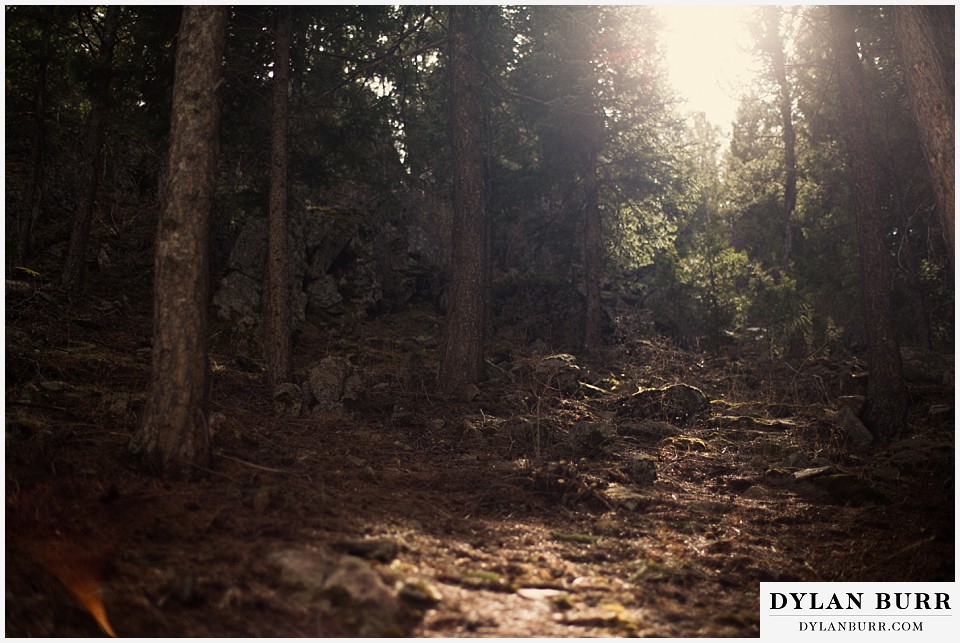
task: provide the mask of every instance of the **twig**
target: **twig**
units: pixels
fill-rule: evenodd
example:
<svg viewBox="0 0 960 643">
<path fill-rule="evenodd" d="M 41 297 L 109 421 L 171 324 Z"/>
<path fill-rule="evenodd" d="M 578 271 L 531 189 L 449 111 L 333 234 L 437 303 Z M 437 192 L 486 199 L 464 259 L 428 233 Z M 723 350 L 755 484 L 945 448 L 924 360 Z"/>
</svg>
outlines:
<svg viewBox="0 0 960 643">
<path fill-rule="evenodd" d="M 236 462 L 250 467 L 256 469 L 268 472 L 292 475 L 292 473 L 288 471 L 272 468 L 242 460 L 237 458 L 220 453 L 215 453 L 216 456 Z"/>
</svg>

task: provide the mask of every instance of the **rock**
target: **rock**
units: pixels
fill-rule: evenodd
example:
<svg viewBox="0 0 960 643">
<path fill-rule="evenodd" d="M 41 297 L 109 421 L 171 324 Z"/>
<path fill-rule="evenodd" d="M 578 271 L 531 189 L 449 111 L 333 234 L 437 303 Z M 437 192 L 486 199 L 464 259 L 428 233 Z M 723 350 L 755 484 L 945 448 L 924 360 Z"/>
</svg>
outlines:
<svg viewBox="0 0 960 643">
<path fill-rule="evenodd" d="M 218 289 L 213 298 L 213 303 L 219 319 L 230 324 L 235 334 L 246 337 L 252 337 L 259 326 L 260 318 L 259 312 L 261 297 L 261 281 L 240 272 L 232 272 L 222 278 Z"/>
<path fill-rule="evenodd" d="M 619 435 L 633 437 L 648 442 L 655 443 L 666 437 L 678 436 L 682 433 L 681 429 L 666 422 L 656 420 L 626 419 L 618 423 L 617 428 Z"/>
<path fill-rule="evenodd" d="M 856 445 L 867 445 L 873 442 L 873 435 L 861 421 L 849 406 L 841 406 L 838 413 L 838 419 L 844 435 L 849 443 Z"/>
<path fill-rule="evenodd" d="M 795 472 L 794 477 L 797 482 L 805 482 L 810 481 L 816 478 L 828 475 L 833 475 L 837 473 L 837 471 L 835 467 L 829 465 L 825 466 L 805 469 Z"/>
<path fill-rule="evenodd" d="M 433 348 L 437 348 L 439 345 L 439 340 L 435 336 L 429 335 L 420 335 L 414 338 L 414 342 L 423 347 L 428 349 Z"/>
<path fill-rule="evenodd" d="M 574 356 L 567 354 L 557 354 L 544 357 L 538 361 L 534 368 L 534 375 L 538 384 L 557 389 L 564 394 L 573 394 L 579 389 L 579 378 L 581 374 L 581 369 L 577 364 Z"/>
<path fill-rule="evenodd" d="M 356 186 L 348 186 L 339 194 L 328 194 L 318 198 L 326 204 L 291 208 L 288 242 L 291 280 L 290 307 L 292 332 L 301 327 L 308 315 L 341 314 L 348 305 L 363 315 L 381 308 L 385 300 L 402 304 L 423 291 L 433 292 L 439 282 L 437 266 L 411 242 L 411 231 L 382 218 L 368 216 L 377 206 Z M 267 221 L 252 213 L 244 213 L 242 226 L 225 261 L 218 259 L 216 269 L 224 275 L 216 286 L 213 302 L 219 319 L 229 325 L 234 336 L 250 343 L 256 343 L 260 324 L 264 274 L 266 265 Z M 228 236 L 218 241 L 224 255 L 230 242 Z"/>
<path fill-rule="evenodd" d="M 250 499 L 250 505 L 253 510 L 258 513 L 261 513 L 269 507 L 275 495 L 275 489 L 268 487 L 259 487 L 253 494 Z"/>
<path fill-rule="evenodd" d="M 267 253 L 267 221 L 261 218 L 249 218 L 238 235 L 226 265 L 226 273 L 220 282 L 213 299 L 218 318 L 232 325 L 235 333 L 241 336 L 253 337 L 260 324 L 260 310 L 262 291 L 262 280 Z"/>
<path fill-rule="evenodd" d="M 336 356 L 331 356 L 324 359 L 316 365 L 309 369 L 308 374 L 311 394 L 317 403 L 317 410 L 323 412 L 342 409 L 344 402 L 357 402 L 362 398 L 364 391 L 363 382 L 351 363 L 347 359 Z"/>
<path fill-rule="evenodd" d="M 353 556 L 365 559 L 374 560 L 384 563 L 388 563 L 395 559 L 403 547 L 399 541 L 391 538 L 368 538 L 362 539 L 337 541 L 333 546 Z"/>
<path fill-rule="evenodd" d="M 365 314 L 373 312 L 384 298 L 383 285 L 378 259 L 372 246 L 360 246 L 357 250 L 357 254 L 348 275 L 341 277 L 338 286 L 341 292 L 348 296 L 354 306 Z"/>
<path fill-rule="evenodd" d="M 617 412 L 618 417 L 637 417 L 663 420 L 680 425 L 686 424 L 693 416 L 710 408 L 710 401 L 698 388 L 684 384 L 679 384 L 657 389 L 643 389 L 623 401 Z"/>
<path fill-rule="evenodd" d="M 756 500 L 767 500 L 771 498 L 771 492 L 760 485 L 753 485 L 744 490 L 742 497 L 747 499 Z"/>
<path fill-rule="evenodd" d="M 608 451 L 616 439 L 617 431 L 615 426 L 607 423 L 582 420 L 575 423 L 569 430 L 569 435 L 572 447 L 575 453 L 585 456 L 597 456 Z"/>
<path fill-rule="evenodd" d="M 937 424 L 946 423 L 954 419 L 954 405 L 946 404 L 934 404 L 929 407 L 928 414 L 928 419 L 932 422 Z"/>
<path fill-rule="evenodd" d="M 714 415 L 712 420 L 724 428 L 755 431 L 782 431 L 790 429 L 796 426 L 795 422 L 790 419 L 771 419 L 763 417 L 744 415 L 746 416 Z"/>
<path fill-rule="evenodd" d="M 794 468 L 799 468 L 808 467 L 813 464 L 807 453 L 801 450 L 797 450 L 787 454 L 783 461 L 786 466 Z"/>
<path fill-rule="evenodd" d="M 698 511 L 713 513 L 728 513 L 734 507 L 731 504 L 718 501 L 706 500 L 698 500 L 690 503 L 688 508 Z"/>
<path fill-rule="evenodd" d="M 457 397 L 463 401 L 470 402 L 476 399 L 480 393 L 480 389 L 476 384 L 471 382 L 463 385 L 458 392 Z"/>
<path fill-rule="evenodd" d="M 287 549 L 274 552 L 268 556 L 268 562 L 279 571 L 279 581 L 288 593 L 290 598 L 335 619 L 352 630 L 355 635 L 370 637 L 399 636 L 404 633 L 399 621 L 402 611 L 397 597 L 367 562 L 349 555 L 337 556 L 322 551 L 295 549 Z"/>
<path fill-rule="evenodd" d="M 343 311 L 342 307 L 343 297 L 338 290 L 336 282 L 328 274 L 323 274 L 316 278 L 311 280 L 306 287 L 306 313 L 313 315 L 323 312 L 334 314 L 338 314 Z"/>
<path fill-rule="evenodd" d="M 108 406 L 107 411 L 108 413 L 120 415 L 126 413 L 130 406 L 131 399 L 131 395 L 127 393 L 115 392 L 108 397 Z"/>
<path fill-rule="evenodd" d="M 544 588 L 524 587 L 516 590 L 516 594 L 521 597 L 530 600 L 541 600 L 554 598 L 565 594 L 565 592 L 561 590 L 550 588 Z"/>
<path fill-rule="evenodd" d="M 890 500 L 883 494 L 875 489 L 866 481 L 851 474 L 835 474 L 815 478 L 811 480 L 813 485 L 826 492 L 833 501 L 844 506 L 870 506 L 890 504 Z"/>
<path fill-rule="evenodd" d="M 905 381 L 916 383 L 941 383 L 945 372 L 953 368 L 952 360 L 950 361 L 944 356 L 935 352 L 916 347 L 901 346 L 900 351 L 903 374 Z"/>
<path fill-rule="evenodd" d="M 657 477 L 657 460 L 652 456 L 644 454 L 630 454 L 625 457 L 623 467 L 623 471 L 631 480 L 635 484 L 639 486 L 649 486 L 653 484 Z"/>
<path fill-rule="evenodd" d="M 612 507 L 624 509 L 628 511 L 635 511 L 646 508 L 650 501 L 650 499 L 639 493 L 634 489 L 628 486 L 616 483 L 612 483 L 604 490 L 599 493 Z"/>
<path fill-rule="evenodd" d="M 310 208 L 303 216 L 297 243 L 297 248 L 303 248 L 304 260 L 303 272 L 309 279 L 316 279 L 323 275 L 329 274 L 333 265 L 348 247 L 352 239 L 358 234 L 359 224 L 338 212 L 335 208 L 315 209 Z"/>
<path fill-rule="evenodd" d="M 797 482 L 794 472 L 782 469 L 772 468 L 765 471 L 763 475 L 763 480 L 768 484 L 775 487 L 784 487 L 796 484 Z"/>
<path fill-rule="evenodd" d="M 273 552 L 267 556 L 267 562 L 279 571 L 279 583 L 288 590 L 305 594 L 307 599 L 311 599 L 322 592 L 325 580 L 336 562 L 332 555 L 321 551 L 315 551 L 296 549 L 287 549 Z"/>
<path fill-rule="evenodd" d="M 282 383 L 276 387 L 273 393 L 274 407 L 275 414 L 280 417 L 299 417 L 301 412 L 303 399 L 303 392 L 300 386 L 292 383 Z"/>
<path fill-rule="evenodd" d="M 486 371 L 489 379 L 495 380 L 499 379 L 508 380 L 512 379 L 512 372 L 502 365 L 498 364 L 486 359 Z"/>
<path fill-rule="evenodd" d="M 862 395 L 847 395 L 845 396 L 841 396 L 837 398 L 837 405 L 838 409 L 842 407 L 848 407 L 858 416 L 864 407 L 866 397 Z"/>
<path fill-rule="evenodd" d="M 404 360 L 400 377 L 404 390 L 413 391 L 420 391 L 423 387 L 425 379 L 426 368 L 423 358 L 419 352 L 411 351 Z"/>
<path fill-rule="evenodd" d="M 917 439 L 905 439 L 891 445 L 893 462 L 903 474 L 918 471 L 941 471 L 945 474 L 953 471 L 954 450 L 952 445 Z"/>
<path fill-rule="evenodd" d="M 347 601 L 360 606 L 379 609 L 387 613 L 396 613 L 396 604 L 393 594 L 369 564 L 358 558 L 351 556 L 344 556 L 337 561 L 321 584 L 321 591 L 326 595 L 335 597 L 335 603 Z"/>
<path fill-rule="evenodd" d="M 437 606 L 443 599 L 441 592 L 431 583 L 422 579 L 408 579 L 401 583 L 398 593 L 400 599 L 419 607 L 426 608 L 432 608 Z"/>
</svg>

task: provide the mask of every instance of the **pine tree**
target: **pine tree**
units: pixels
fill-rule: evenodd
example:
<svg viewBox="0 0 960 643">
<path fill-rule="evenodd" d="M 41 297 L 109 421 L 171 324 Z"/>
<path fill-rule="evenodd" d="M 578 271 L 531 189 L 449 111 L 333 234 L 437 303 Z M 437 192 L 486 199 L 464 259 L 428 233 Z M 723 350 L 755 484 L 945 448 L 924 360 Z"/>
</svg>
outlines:
<svg viewBox="0 0 960 643">
<path fill-rule="evenodd" d="M 862 70 L 855 37 L 857 8 L 852 6 L 831 7 L 833 43 L 837 67 L 844 137 L 846 142 L 858 232 L 864 330 L 868 347 L 868 361 L 870 372 L 866 404 L 862 417 L 878 441 L 889 441 L 903 434 L 907 403 L 907 394 L 903 378 L 898 343 L 894 333 L 890 298 L 891 278 L 879 217 L 879 166 L 874 155 Z"/>
<path fill-rule="evenodd" d="M 450 89 L 453 167 L 453 242 L 451 293 L 440 373 L 440 388 L 447 393 L 457 392 L 464 385 L 481 381 L 485 376 L 484 353 L 488 292 L 487 276 L 488 247 L 483 162 L 482 118 L 480 90 L 483 84 L 480 68 L 480 26 L 483 8 L 453 5 L 450 9 Z"/>
<path fill-rule="evenodd" d="M 289 253 L 287 247 L 288 226 L 287 205 L 288 197 L 287 186 L 288 94 L 292 29 L 292 9 L 288 6 L 279 8 L 275 38 L 275 57 L 273 69 L 273 107 L 271 133 L 272 140 L 270 164 L 270 200 L 266 290 L 264 356 L 267 366 L 267 376 L 271 392 L 290 378 L 290 312 L 289 308 L 290 270 Z"/>
<path fill-rule="evenodd" d="M 156 240 L 152 373 L 143 419 L 129 447 L 151 470 L 165 478 L 186 479 L 198 478 L 207 467 L 209 459 L 208 399 L 209 393 L 209 373 L 207 341 L 209 289 L 209 225 L 216 178 L 219 135 L 219 97 L 227 11 L 225 6 L 201 7 L 184 7 L 178 43 L 167 170 Z"/>
<path fill-rule="evenodd" d="M 919 130 L 931 183 L 933 187 L 944 240 L 948 249 L 950 266 L 954 266 L 955 198 L 955 149 L 953 89 L 948 84 L 943 53 L 940 49 L 930 8 L 916 5 L 891 6 L 896 40 L 906 80 L 911 108 Z"/>
</svg>

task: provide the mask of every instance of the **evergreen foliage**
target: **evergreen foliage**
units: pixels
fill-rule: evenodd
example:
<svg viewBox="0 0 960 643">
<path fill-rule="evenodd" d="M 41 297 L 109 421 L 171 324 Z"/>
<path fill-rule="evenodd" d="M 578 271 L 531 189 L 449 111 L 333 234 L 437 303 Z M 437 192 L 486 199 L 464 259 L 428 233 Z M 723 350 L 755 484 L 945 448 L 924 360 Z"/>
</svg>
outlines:
<svg viewBox="0 0 960 643">
<path fill-rule="evenodd" d="M 582 285 L 586 269 L 583 251 L 588 147 L 596 147 L 597 206 L 602 219 L 602 301 L 609 313 L 620 300 L 648 305 L 660 328 L 685 342 L 717 342 L 761 326 L 775 353 L 802 356 L 862 344 L 856 235 L 842 146 L 838 91 L 825 8 L 813 6 L 783 9 L 780 24 L 796 139 L 797 190 L 789 268 L 779 265 L 784 241 L 783 187 L 785 174 L 780 95 L 771 70 L 744 96 L 728 143 L 703 118 L 683 120 L 665 80 L 656 8 L 634 6 L 536 6 L 486 7 L 480 66 L 484 79 L 483 152 L 493 277 Z M 389 219 L 400 225 L 429 203 L 449 219 L 452 190 L 447 12 L 430 6 L 320 6 L 294 8 L 291 69 L 289 162 L 291 205 L 302 210 L 315 203 L 354 201 L 356 216 Z M 105 7 L 7 6 L 6 17 L 6 264 L 30 266 L 41 253 L 64 253 L 81 181 L 84 124 L 92 106 Z M 883 7 L 862 7 L 858 32 L 870 114 L 881 167 L 880 216 L 891 270 L 896 332 L 902 341 L 950 346 L 953 333 L 953 277 L 895 42 L 892 18 Z M 115 208 L 155 209 L 166 154 L 178 8 L 136 6 L 123 10 L 113 63 L 113 107 L 105 117 L 105 158 L 92 235 L 122 235 L 138 225 L 149 231 L 151 217 L 131 218 L 124 228 L 108 222 Z M 267 216 L 274 7 L 238 6 L 230 10 L 222 94 L 221 148 L 213 235 L 228 245 L 243 221 Z M 940 42 L 952 89 L 953 41 L 944 35 Z M 757 13 L 758 55 L 769 55 L 769 35 Z"/>
</svg>

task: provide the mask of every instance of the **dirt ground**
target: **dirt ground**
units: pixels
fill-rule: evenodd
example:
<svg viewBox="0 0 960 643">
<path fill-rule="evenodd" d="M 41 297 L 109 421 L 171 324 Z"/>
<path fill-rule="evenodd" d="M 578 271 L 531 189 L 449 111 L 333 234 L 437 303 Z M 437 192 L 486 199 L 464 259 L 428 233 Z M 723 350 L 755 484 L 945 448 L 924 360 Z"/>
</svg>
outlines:
<svg viewBox="0 0 960 643">
<path fill-rule="evenodd" d="M 341 319 L 303 333 L 295 353 L 299 375 L 331 354 L 349 359 L 362 383 L 362 396 L 339 409 L 304 412 L 304 417 L 278 417 L 256 361 L 214 337 L 211 424 L 216 427 L 210 471 L 201 483 L 165 483 L 137 471 L 125 450 L 140 413 L 149 372 L 150 300 L 142 277 L 130 272 L 98 283 L 77 303 L 29 274 L 8 285 L 6 307 L 6 636 L 98 636 L 102 625 L 121 636 L 236 637 L 270 636 L 561 637 L 757 637 L 760 581 L 941 581 L 954 579 L 953 386 L 913 385 L 908 440 L 891 446 L 856 446 L 843 432 L 836 402 L 842 366 L 826 358 L 795 365 L 770 357 L 761 342 L 713 353 L 680 350 L 661 340 L 633 338 L 623 329 L 606 357 L 578 365 L 583 375 L 571 384 L 537 370 L 546 355 L 528 348 L 494 345 L 498 377 L 459 397 L 445 398 L 432 393 L 442 318 L 424 305 L 349 324 Z M 677 415 L 635 405 L 638 391 L 680 384 L 702 390 L 710 405 Z"/>
</svg>

